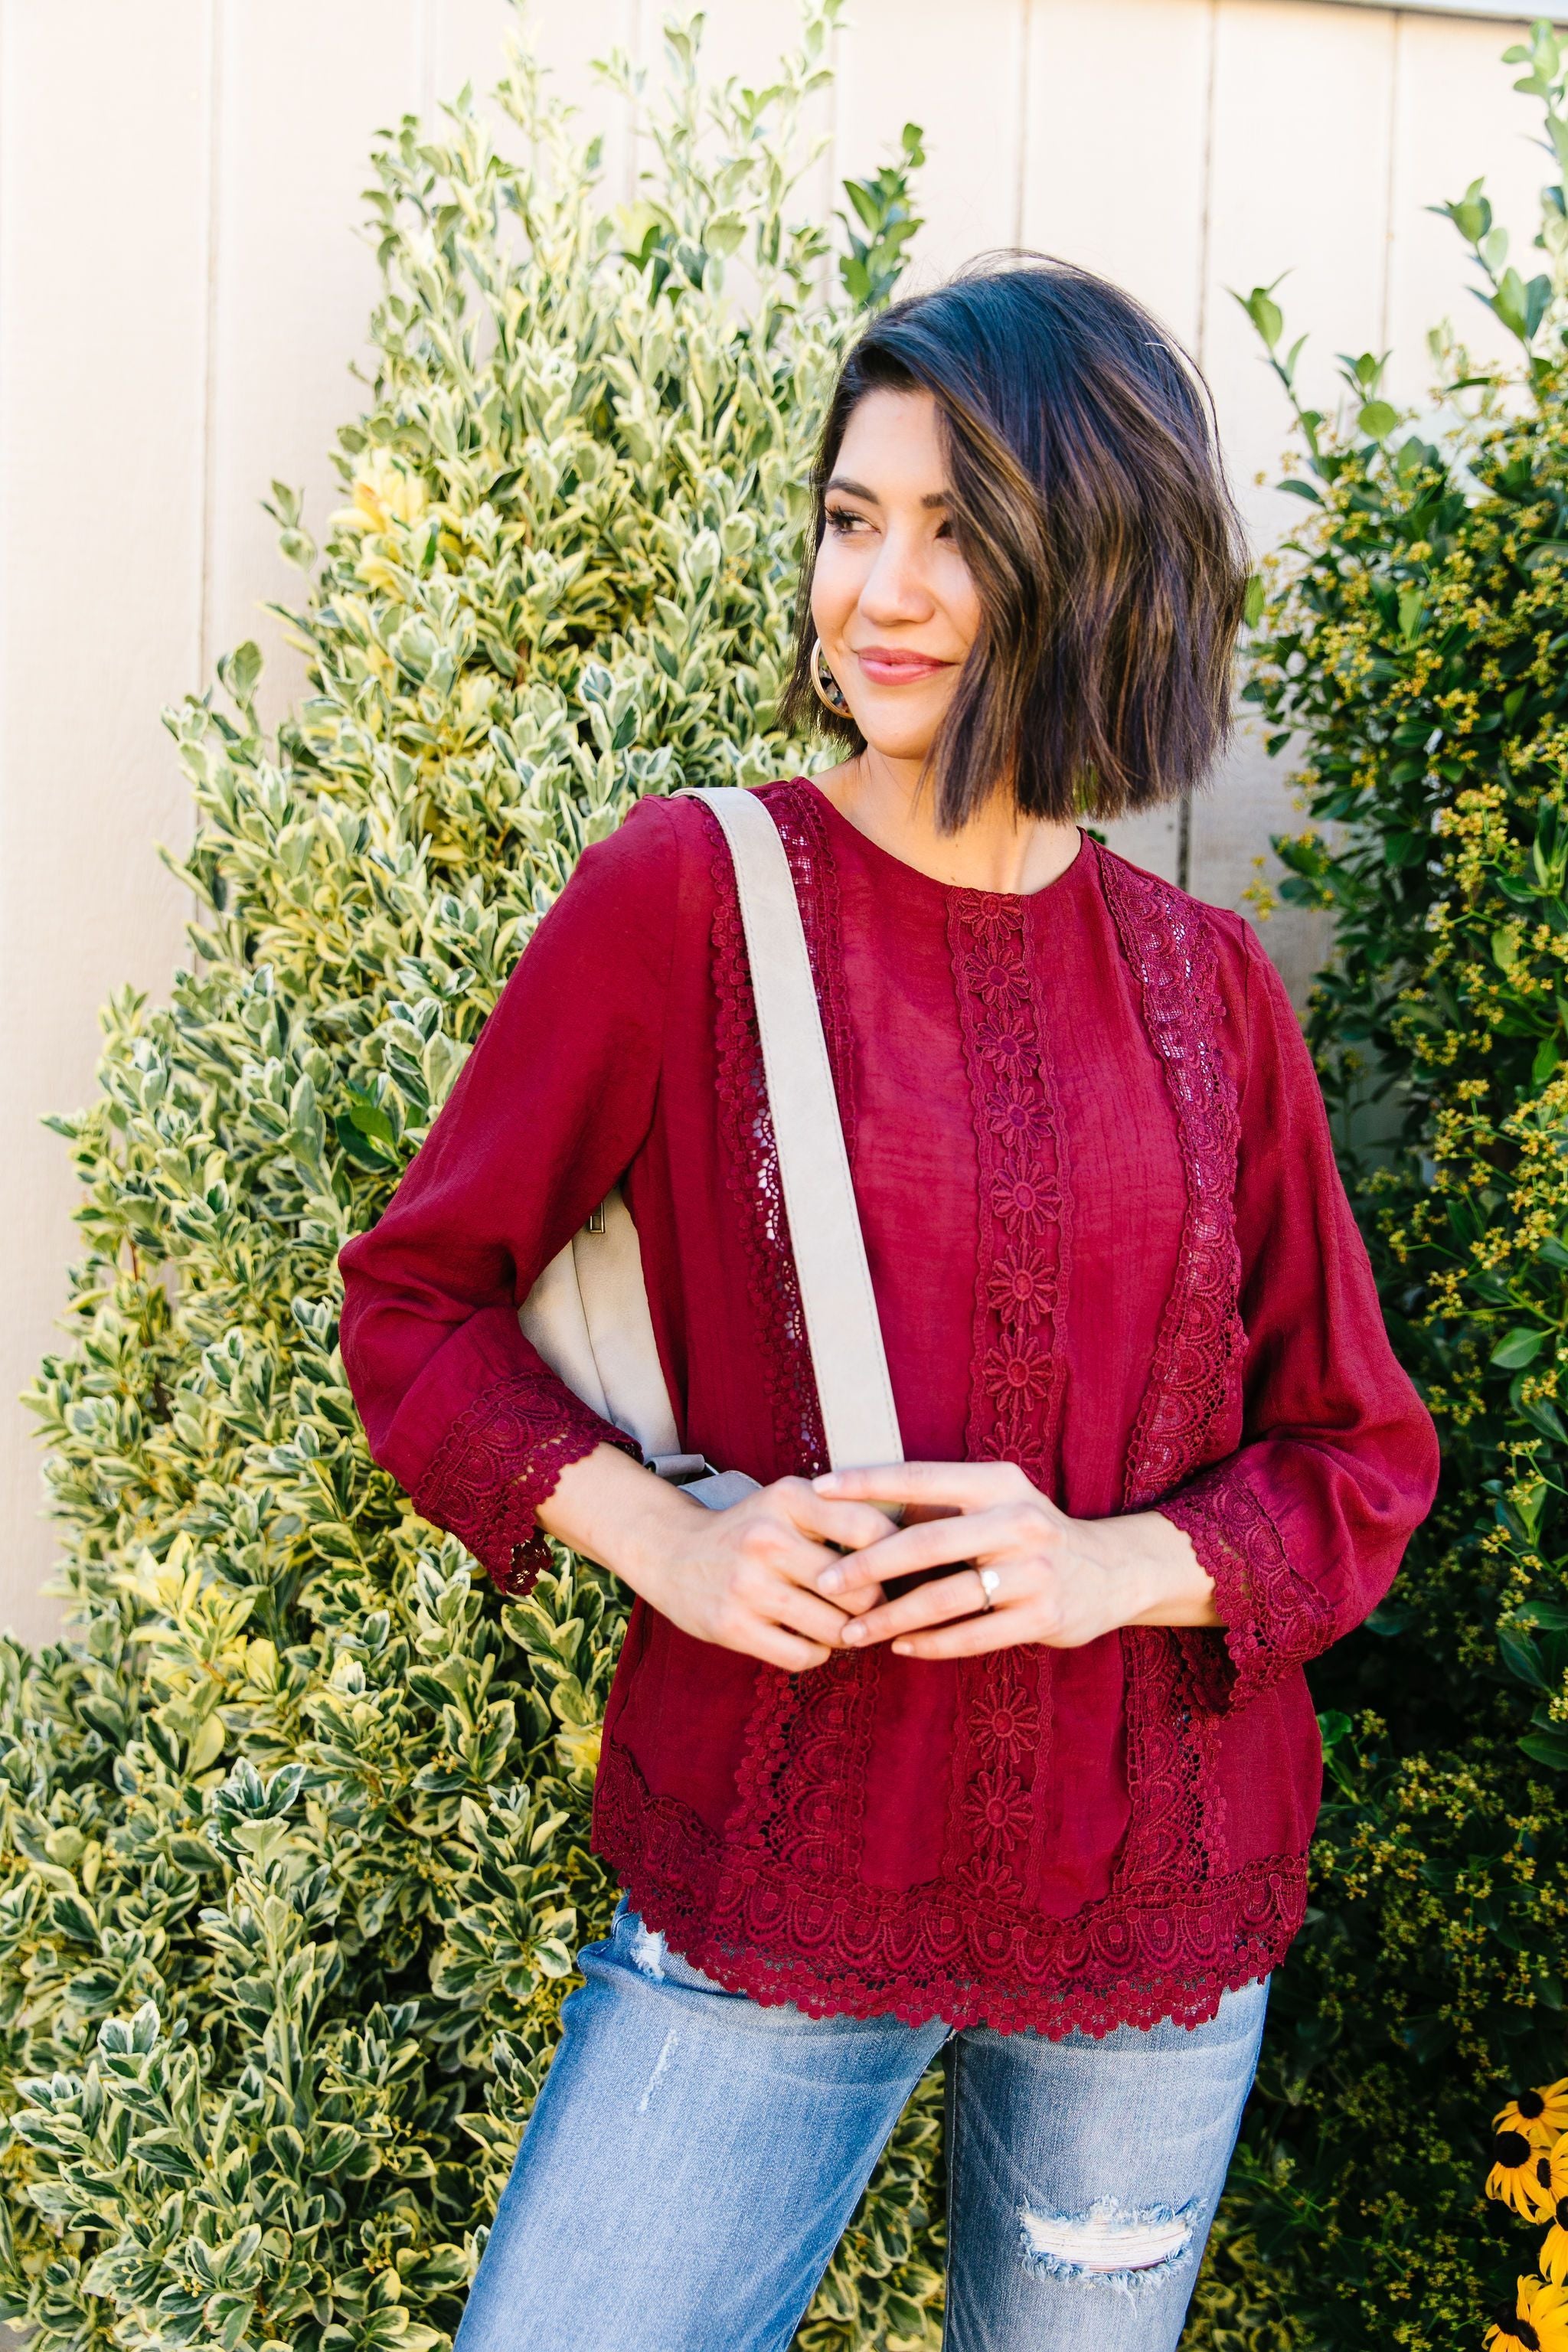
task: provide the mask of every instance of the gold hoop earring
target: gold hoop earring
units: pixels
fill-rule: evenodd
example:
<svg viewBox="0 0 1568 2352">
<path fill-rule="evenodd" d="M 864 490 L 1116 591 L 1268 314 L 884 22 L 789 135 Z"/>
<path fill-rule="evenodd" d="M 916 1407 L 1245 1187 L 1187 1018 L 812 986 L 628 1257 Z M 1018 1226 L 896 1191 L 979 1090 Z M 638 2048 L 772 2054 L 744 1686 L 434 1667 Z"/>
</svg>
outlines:
<svg viewBox="0 0 1568 2352">
<path fill-rule="evenodd" d="M 836 717 L 843 718 L 850 716 L 850 707 L 837 679 L 826 667 L 819 635 L 814 639 L 809 666 L 812 684 L 820 702 Z"/>
</svg>

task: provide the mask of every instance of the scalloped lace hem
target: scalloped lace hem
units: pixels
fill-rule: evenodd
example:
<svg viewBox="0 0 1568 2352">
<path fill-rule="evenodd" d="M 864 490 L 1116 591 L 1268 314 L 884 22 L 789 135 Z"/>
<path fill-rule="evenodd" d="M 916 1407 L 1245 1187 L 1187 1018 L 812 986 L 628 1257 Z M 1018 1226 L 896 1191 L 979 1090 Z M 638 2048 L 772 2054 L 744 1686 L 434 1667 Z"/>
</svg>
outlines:
<svg viewBox="0 0 1568 2352">
<path fill-rule="evenodd" d="M 607 1740 L 595 1806 L 594 1848 L 613 1866 L 638 1913 L 679 1954 L 726 1989 L 767 2006 L 790 2003 L 809 2016 L 893 2016 L 911 2025 L 940 2019 L 956 2030 L 980 2026 L 1058 2039 L 1076 2032 L 1100 2038 L 1121 2026 L 1194 2025 L 1213 2018 L 1225 1993 L 1268 1975 L 1283 1959 L 1305 1916 L 1306 1856 L 1272 1856 L 1190 1891 L 1170 1888 L 1143 1905 L 1112 1895 L 1064 1920 L 988 1906 L 957 1885 L 890 1893 L 859 1885 L 795 1885 L 766 1869 L 753 1853 L 725 1853 L 684 1805 L 650 1795 L 633 1759 Z"/>
</svg>

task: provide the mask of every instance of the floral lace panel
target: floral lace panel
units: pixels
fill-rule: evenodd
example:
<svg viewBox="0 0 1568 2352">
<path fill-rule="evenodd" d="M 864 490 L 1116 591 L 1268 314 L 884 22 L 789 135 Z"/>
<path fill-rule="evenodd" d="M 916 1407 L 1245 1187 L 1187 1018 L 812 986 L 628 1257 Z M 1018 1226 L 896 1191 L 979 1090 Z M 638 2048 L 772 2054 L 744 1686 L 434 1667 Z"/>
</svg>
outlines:
<svg viewBox="0 0 1568 2352">
<path fill-rule="evenodd" d="M 1199 1633 L 1184 1641 L 1199 1696 L 1211 1710 L 1238 1707 L 1330 1645 L 1337 1628 L 1326 1598 L 1291 1568 L 1275 1521 L 1233 1460 L 1204 1472 L 1160 1506 L 1163 1515 L 1189 1532 L 1200 1562 L 1215 1581 L 1216 1611 L 1225 1628 L 1223 1644 L 1215 1633 Z"/>
<path fill-rule="evenodd" d="M 421 1517 L 455 1535 L 486 1568 L 500 1591 L 510 1594 L 526 1591 L 549 1560 L 548 1542 L 536 1525 L 536 1511 L 553 1491 L 563 1470 L 603 1443 L 614 1444 L 641 1460 L 637 1442 L 590 1411 L 552 1373 L 542 1371 L 519 1373 L 481 1391 L 455 1421 L 411 1496 Z"/>
<path fill-rule="evenodd" d="M 965 1438 L 968 1459 L 1016 1462 L 1042 1491 L 1052 1491 L 1062 1397 L 1068 1216 L 1063 1137 L 1044 1020 L 1033 986 L 1025 901 L 994 894 L 962 891 L 949 900 L 948 938 L 976 1142 L 979 1213 L 970 1409 Z M 1048 1660 L 1029 1644 L 965 1661 L 961 1667 L 945 1868 L 952 1879 L 977 1895 L 1021 1905 L 1028 1895 L 1028 1857 L 1037 1846 L 1036 1811 L 1050 1736 L 1051 1683 Z"/>
<path fill-rule="evenodd" d="M 1225 1013 L 1217 984 L 1217 957 L 1207 919 L 1186 895 L 1111 854 L 1098 851 L 1102 883 L 1128 964 L 1139 984 L 1143 1025 L 1162 1066 L 1175 1117 L 1188 1196 L 1176 1271 L 1157 1338 L 1151 1373 L 1131 1439 L 1123 1485 L 1123 1509 L 1146 1508 L 1192 1473 L 1219 1417 L 1232 1402 L 1245 1345 L 1239 1310 L 1240 1259 L 1233 1219 L 1239 1135 L 1239 1106 L 1219 1040 Z M 1222 1828 L 1213 1800 L 1215 1724 L 1207 1653 L 1172 1631 L 1130 1628 L 1121 1635 L 1126 1669 L 1128 1769 L 1132 1816 L 1116 1872 L 1122 1893 L 1184 1888 L 1213 1869 Z"/>
<path fill-rule="evenodd" d="M 967 1439 L 970 1459 L 1017 1462 L 1043 1487 L 1051 1483 L 1064 1360 L 1061 1339 L 1068 1241 L 1062 1134 L 1044 1027 L 1032 986 L 1024 900 L 964 890 L 951 898 L 948 930 L 976 1132 L 980 1206 L 973 1381 Z"/>
<path fill-rule="evenodd" d="M 900 1891 L 834 1885 L 769 1866 L 751 1845 L 720 1836 L 676 1798 L 652 1796 L 633 1760 L 612 1738 L 606 1745 L 595 1797 L 594 1837 L 643 1916 L 682 1955 L 729 1989 L 763 2003 L 793 2002 L 810 2015 L 894 2015 L 912 2024 L 941 2017 L 956 2028 L 980 2023 L 1058 2036 L 1079 2030 L 1100 2036 L 1122 2024 L 1146 2028 L 1166 2018 L 1190 2025 L 1213 2016 L 1225 1991 L 1267 1975 L 1282 1958 L 1301 1923 L 1306 1899 L 1306 1860 L 1286 1854 L 1136 1903 L 1113 1895 L 1061 1921 L 941 1880 Z"/>
</svg>

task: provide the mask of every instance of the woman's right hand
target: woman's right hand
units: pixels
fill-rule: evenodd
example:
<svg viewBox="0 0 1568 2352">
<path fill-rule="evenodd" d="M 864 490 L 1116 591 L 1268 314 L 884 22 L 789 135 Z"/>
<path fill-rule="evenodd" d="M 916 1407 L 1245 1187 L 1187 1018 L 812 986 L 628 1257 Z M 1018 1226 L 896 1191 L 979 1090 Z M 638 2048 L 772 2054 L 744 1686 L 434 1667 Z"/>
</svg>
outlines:
<svg viewBox="0 0 1568 2352">
<path fill-rule="evenodd" d="M 695 1638 L 733 1650 L 793 1674 L 819 1665 L 838 1647 L 843 1624 L 880 1600 L 879 1588 L 864 1588 L 837 1602 L 816 1591 L 817 1580 L 840 1551 L 860 1549 L 890 1533 L 891 1517 L 871 1503 L 834 1501 L 816 1494 L 808 1480 L 792 1476 L 758 1489 L 722 1511 L 710 1512 L 606 1444 L 566 1468 L 538 1517 L 546 1531 L 609 1568 L 672 1622 Z"/>
</svg>

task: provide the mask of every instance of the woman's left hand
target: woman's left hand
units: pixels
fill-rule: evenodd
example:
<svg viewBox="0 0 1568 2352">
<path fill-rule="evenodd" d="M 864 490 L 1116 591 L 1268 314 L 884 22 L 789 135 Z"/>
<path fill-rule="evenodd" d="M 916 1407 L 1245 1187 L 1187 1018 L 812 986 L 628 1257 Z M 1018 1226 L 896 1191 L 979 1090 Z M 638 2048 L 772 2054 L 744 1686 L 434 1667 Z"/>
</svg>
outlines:
<svg viewBox="0 0 1568 2352">
<path fill-rule="evenodd" d="M 889 1639 L 898 1654 L 928 1658 L 958 1658 L 1028 1642 L 1074 1649 L 1124 1625 L 1215 1626 L 1212 1583 L 1184 1531 L 1154 1511 L 1098 1520 L 1072 1519 L 1037 1490 L 1015 1464 L 918 1464 L 825 1474 L 812 1482 L 824 1497 L 906 1506 L 906 1525 L 831 1566 L 818 1579 L 819 1589 L 833 1599 L 935 1568 L 955 1568 L 845 1622 L 840 1645 L 858 1648 Z"/>
</svg>

